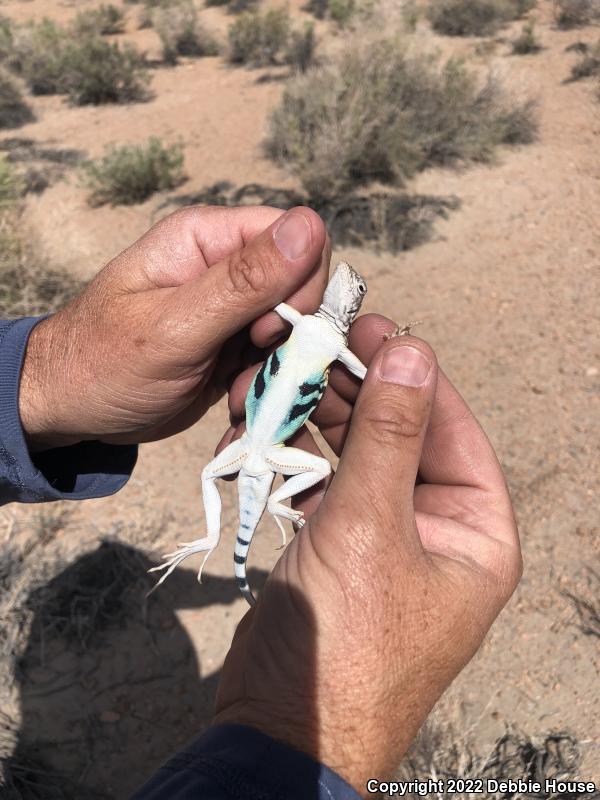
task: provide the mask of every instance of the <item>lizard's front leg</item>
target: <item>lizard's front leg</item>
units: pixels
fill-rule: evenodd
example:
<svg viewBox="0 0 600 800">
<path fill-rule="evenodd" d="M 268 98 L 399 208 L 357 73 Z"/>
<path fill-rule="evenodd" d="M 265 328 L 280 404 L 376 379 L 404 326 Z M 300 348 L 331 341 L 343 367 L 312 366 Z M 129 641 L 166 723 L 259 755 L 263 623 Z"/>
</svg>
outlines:
<svg viewBox="0 0 600 800">
<path fill-rule="evenodd" d="M 303 513 L 289 507 L 282 502 L 310 488 L 329 476 L 332 468 L 326 459 L 307 452 L 299 448 L 287 447 L 272 447 L 267 450 L 264 457 L 273 472 L 286 476 L 291 476 L 285 483 L 272 493 L 268 500 L 267 509 L 274 517 L 285 537 L 285 533 L 279 519 L 287 519 L 300 526 L 304 524 Z"/>
</svg>

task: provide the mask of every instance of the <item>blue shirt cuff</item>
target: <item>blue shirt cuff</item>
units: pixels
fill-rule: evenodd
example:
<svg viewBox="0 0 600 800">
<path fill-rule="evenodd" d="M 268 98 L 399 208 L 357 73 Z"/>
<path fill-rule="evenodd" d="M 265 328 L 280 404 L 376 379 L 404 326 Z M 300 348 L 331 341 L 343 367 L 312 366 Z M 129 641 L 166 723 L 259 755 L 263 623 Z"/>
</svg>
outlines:
<svg viewBox="0 0 600 800">
<path fill-rule="evenodd" d="M 183 751 L 172 758 L 139 790 L 132 796 L 131 800 L 213 800 L 309 800 L 360 800 L 358 793 L 339 776 L 326 766 L 250 727 L 234 724 L 220 724 L 210 728 Z"/>
<path fill-rule="evenodd" d="M 126 483 L 137 460 L 137 447 L 132 445 L 111 445 L 95 441 L 89 441 L 30 455 L 19 415 L 19 389 L 21 370 L 29 336 L 33 328 L 44 317 L 32 317 L 13 320 L 0 320 L 0 504 L 12 501 L 25 502 L 39 502 L 63 499 L 81 500 L 113 494 Z"/>
</svg>

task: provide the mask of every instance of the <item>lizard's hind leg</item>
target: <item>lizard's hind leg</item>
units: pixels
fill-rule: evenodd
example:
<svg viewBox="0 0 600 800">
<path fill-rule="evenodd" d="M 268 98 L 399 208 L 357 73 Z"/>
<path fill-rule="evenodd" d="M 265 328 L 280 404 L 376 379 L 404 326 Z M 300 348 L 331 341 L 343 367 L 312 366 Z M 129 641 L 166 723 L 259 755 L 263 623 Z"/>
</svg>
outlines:
<svg viewBox="0 0 600 800">
<path fill-rule="evenodd" d="M 216 484 L 216 479 L 228 475 L 234 474 L 240 470 L 248 453 L 247 441 L 245 436 L 228 445 L 218 456 L 206 466 L 202 473 L 202 485 L 207 534 L 204 538 L 180 543 L 177 550 L 163 556 L 166 560 L 161 564 L 149 570 L 149 572 L 166 570 L 151 591 L 155 590 L 174 570 L 181 562 L 191 555 L 200 552 L 206 552 L 198 573 L 198 579 L 200 583 L 202 570 L 208 557 L 218 544 L 220 536 L 221 500 Z"/>
<path fill-rule="evenodd" d="M 312 454 L 299 448 L 287 447 L 273 447 L 266 451 L 264 456 L 269 466 L 275 473 L 291 477 L 268 498 L 267 510 L 277 519 L 287 519 L 300 526 L 304 524 L 303 513 L 283 504 L 284 500 L 288 499 L 312 487 L 329 476 L 331 472 L 331 466 L 325 458 Z"/>
</svg>

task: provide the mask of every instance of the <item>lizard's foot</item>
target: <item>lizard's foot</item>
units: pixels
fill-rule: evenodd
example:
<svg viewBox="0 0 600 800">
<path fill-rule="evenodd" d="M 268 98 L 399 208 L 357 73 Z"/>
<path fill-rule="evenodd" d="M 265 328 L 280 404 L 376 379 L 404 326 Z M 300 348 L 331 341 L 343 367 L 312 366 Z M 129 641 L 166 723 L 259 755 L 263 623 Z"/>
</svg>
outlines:
<svg viewBox="0 0 600 800">
<path fill-rule="evenodd" d="M 397 326 L 394 332 L 387 334 L 383 335 L 383 340 L 386 341 L 392 338 L 405 335 L 409 335 L 412 329 L 418 325 L 422 324 L 422 320 L 410 322 L 401 327 Z"/>
<path fill-rule="evenodd" d="M 269 501 L 267 509 L 273 516 L 282 534 L 282 539 L 283 543 L 281 547 L 285 547 L 286 541 L 285 531 L 281 519 L 291 520 L 296 530 L 303 526 L 305 522 L 303 512 L 292 508 L 281 503 Z"/>
<path fill-rule="evenodd" d="M 198 574 L 198 581 L 201 582 L 201 572 L 208 557 L 216 546 L 210 542 L 205 538 L 190 542 L 180 543 L 177 550 L 163 555 L 164 562 L 148 570 L 149 573 L 165 570 L 164 573 L 153 588 L 148 593 L 148 595 L 155 591 L 178 566 L 183 561 L 190 556 L 199 552 L 206 552 Z"/>
</svg>

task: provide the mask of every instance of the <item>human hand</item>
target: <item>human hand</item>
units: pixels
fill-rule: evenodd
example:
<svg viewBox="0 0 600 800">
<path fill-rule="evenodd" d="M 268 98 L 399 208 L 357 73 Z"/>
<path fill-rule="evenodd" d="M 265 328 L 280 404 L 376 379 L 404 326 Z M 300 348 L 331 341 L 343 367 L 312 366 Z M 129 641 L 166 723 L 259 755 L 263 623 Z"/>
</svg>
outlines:
<svg viewBox="0 0 600 800">
<path fill-rule="evenodd" d="M 522 569 L 517 529 L 503 475 L 490 443 L 465 403 L 438 367 L 433 352 L 424 342 L 408 336 L 380 343 L 395 326 L 383 317 L 368 314 L 357 321 L 351 330 L 350 347 L 370 367 L 362 389 L 340 367 L 332 370 L 330 384 L 316 415 L 321 431 L 336 453 L 343 451 L 338 470 L 321 504 L 314 496 L 307 503 L 315 511 L 285 551 L 262 590 L 256 607 L 248 612 L 240 624 L 225 663 L 217 699 L 217 720 L 248 724 L 313 756 L 338 772 L 363 795 L 368 778 L 389 778 L 437 699 L 478 649 L 489 627 L 514 590 Z M 231 388 L 233 418 L 241 412 L 239 401 L 247 376 Z M 315 448 L 304 434 L 304 446 Z"/>
<path fill-rule="evenodd" d="M 134 443 L 165 438 L 193 424 L 224 392 L 253 346 L 264 347 L 281 335 L 286 325 L 271 309 L 284 299 L 306 314 L 317 309 L 328 275 L 329 248 L 323 224 L 317 213 L 302 207 L 287 212 L 267 207 L 222 208 L 218 207 L 191 207 L 167 216 L 113 261 L 64 309 L 35 326 L 30 336 L 20 383 L 20 415 L 31 450 L 40 450 L 91 439 L 112 443 Z"/>
</svg>

